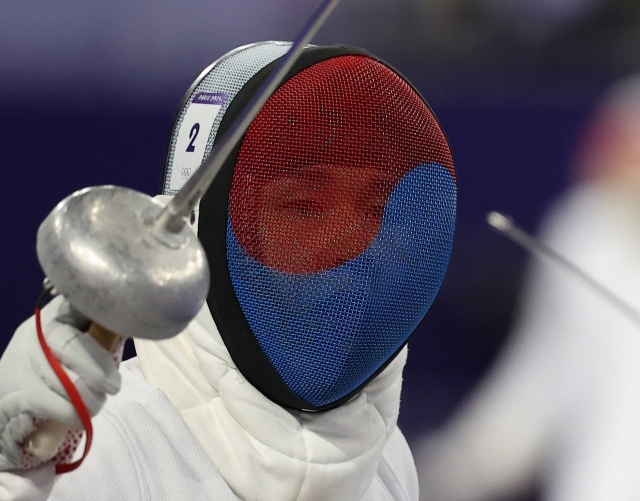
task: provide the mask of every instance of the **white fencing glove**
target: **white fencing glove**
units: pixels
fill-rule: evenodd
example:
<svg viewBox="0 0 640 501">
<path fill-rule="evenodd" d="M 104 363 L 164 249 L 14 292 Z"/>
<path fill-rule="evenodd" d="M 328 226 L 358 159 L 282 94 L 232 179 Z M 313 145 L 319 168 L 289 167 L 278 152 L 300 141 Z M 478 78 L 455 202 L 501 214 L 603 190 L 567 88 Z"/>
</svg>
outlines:
<svg viewBox="0 0 640 501">
<path fill-rule="evenodd" d="M 35 430 L 34 419 L 38 418 L 55 420 L 67 424 L 70 429 L 81 429 L 82 425 L 68 396 L 46 359 L 37 337 L 35 318 L 31 317 L 17 329 L 6 350 L 0 359 L 0 472 L 25 467 L 25 456 L 21 446 L 22 440 Z M 120 388 L 120 374 L 111 354 L 86 332 L 91 322 L 71 307 L 63 297 L 56 297 L 41 312 L 43 332 L 49 346 L 78 390 L 91 415 L 95 415 L 102 407 L 106 399 L 106 394 L 115 394 Z"/>
</svg>

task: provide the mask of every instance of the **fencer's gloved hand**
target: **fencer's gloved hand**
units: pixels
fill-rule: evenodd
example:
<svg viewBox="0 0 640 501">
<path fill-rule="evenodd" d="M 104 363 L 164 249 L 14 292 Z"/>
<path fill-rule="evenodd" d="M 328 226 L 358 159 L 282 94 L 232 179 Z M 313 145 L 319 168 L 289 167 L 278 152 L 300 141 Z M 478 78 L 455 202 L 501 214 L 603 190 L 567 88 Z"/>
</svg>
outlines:
<svg viewBox="0 0 640 501">
<path fill-rule="evenodd" d="M 0 359 L 0 472 L 22 467 L 23 454 L 20 445 L 22 440 L 35 429 L 34 418 L 52 419 L 67 424 L 70 429 L 81 429 L 81 423 L 64 389 L 46 359 L 38 340 L 35 320 L 32 316 L 17 329 L 6 350 Z M 71 307 L 63 297 L 56 297 L 41 312 L 43 332 L 52 351 L 74 383 L 92 416 L 100 410 L 106 399 L 106 394 L 115 394 L 120 388 L 120 375 L 112 356 L 91 336 L 84 331 L 88 329 L 91 322 Z"/>
</svg>

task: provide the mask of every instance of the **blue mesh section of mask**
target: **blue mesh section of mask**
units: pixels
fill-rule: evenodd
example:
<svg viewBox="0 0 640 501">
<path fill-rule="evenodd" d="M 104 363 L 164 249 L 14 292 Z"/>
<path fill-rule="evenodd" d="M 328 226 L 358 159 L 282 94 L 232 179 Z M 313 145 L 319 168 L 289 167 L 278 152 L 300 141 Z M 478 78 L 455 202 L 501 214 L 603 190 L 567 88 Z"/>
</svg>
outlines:
<svg viewBox="0 0 640 501">
<path fill-rule="evenodd" d="M 415 167 L 398 182 L 388 198 L 378 235 L 360 255 L 331 269 L 315 273 L 288 273 L 269 268 L 249 255 L 238 242 L 230 223 L 227 230 L 227 256 L 230 275 L 238 300 L 249 324 L 264 353 L 287 386 L 302 399 L 316 407 L 330 404 L 349 394 L 377 371 L 408 339 L 430 308 L 444 277 L 452 245 L 455 221 L 456 185 L 451 173 L 438 163 L 433 162 Z"/>
</svg>

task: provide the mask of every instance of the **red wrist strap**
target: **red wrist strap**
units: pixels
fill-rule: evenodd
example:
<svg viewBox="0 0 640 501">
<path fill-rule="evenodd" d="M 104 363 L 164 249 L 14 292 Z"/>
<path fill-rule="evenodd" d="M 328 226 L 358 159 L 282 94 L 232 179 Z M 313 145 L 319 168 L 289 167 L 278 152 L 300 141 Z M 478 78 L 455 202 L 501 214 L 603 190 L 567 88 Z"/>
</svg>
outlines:
<svg viewBox="0 0 640 501">
<path fill-rule="evenodd" d="M 93 432 L 90 414 L 78 391 L 47 344 L 42 329 L 40 314 L 40 308 L 36 308 L 35 313 L 36 327 L 39 341 L 43 351 L 51 367 L 62 384 L 70 399 L 86 432 L 86 441 L 83 454 L 81 458 L 73 463 L 61 464 L 57 464 L 55 468 L 56 474 L 61 474 L 73 471 L 80 466 L 89 452 L 92 442 Z"/>
</svg>

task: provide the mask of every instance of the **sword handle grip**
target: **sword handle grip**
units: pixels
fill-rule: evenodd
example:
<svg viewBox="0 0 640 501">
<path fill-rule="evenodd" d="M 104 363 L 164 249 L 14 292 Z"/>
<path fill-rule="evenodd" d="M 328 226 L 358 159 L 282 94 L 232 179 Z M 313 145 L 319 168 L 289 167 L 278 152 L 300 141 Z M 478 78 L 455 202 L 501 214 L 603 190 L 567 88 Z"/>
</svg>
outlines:
<svg viewBox="0 0 640 501">
<path fill-rule="evenodd" d="M 41 422 L 37 429 L 24 438 L 23 443 L 24 450 L 43 462 L 48 460 L 55 456 L 66 437 L 69 428 L 67 424 L 51 419 Z M 99 342 L 107 351 L 111 351 L 120 340 L 120 336 L 96 323 L 92 323 L 87 332 Z"/>
</svg>

